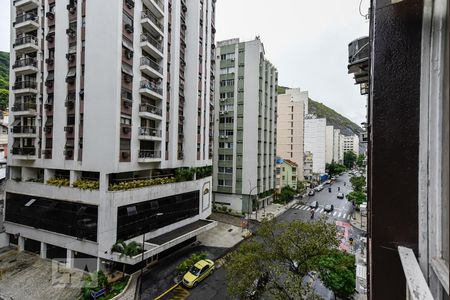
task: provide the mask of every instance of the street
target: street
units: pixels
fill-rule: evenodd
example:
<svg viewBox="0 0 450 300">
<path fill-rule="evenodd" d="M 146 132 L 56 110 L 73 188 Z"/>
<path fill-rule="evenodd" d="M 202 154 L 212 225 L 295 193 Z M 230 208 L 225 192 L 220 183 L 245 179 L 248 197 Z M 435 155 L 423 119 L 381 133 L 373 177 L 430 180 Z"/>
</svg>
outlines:
<svg viewBox="0 0 450 300">
<path fill-rule="evenodd" d="M 335 182 L 329 185 L 324 185 L 324 189 L 313 196 L 307 196 L 302 199 L 298 198 L 298 203 L 276 218 L 282 222 L 289 222 L 295 220 L 314 221 L 323 217 L 336 224 L 342 237 L 340 248 L 349 252 L 356 251 L 360 248 L 359 239 L 362 231 L 352 227 L 350 221 L 353 210 L 352 204 L 345 199 L 337 199 L 338 187 L 345 195 L 351 191 L 351 185 L 349 182 L 349 175 L 344 174 L 337 178 Z M 208 249 L 208 247 L 194 247 L 184 250 L 173 258 L 168 257 L 169 265 L 163 263 L 154 269 L 149 271 L 143 280 L 143 289 L 141 293 L 142 299 L 151 299 L 157 295 L 155 285 L 162 287 L 168 287 L 173 285 L 173 271 L 176 264 L 174 262 L 178 263 L 184 258 L 197 251 L 201 248 L 211 254 L 211 258 L 217 258 L 219 254 L 224 253 L 227 249 Z M 213 299 L 217 300 L 222 299 L 230 299 L 226 290 L 226 271 L 221 267 L 216 270 L 213 274 L 204 280 L 195 289 L 187 289 L 181 286 L 177 287 L 173 292 L 166 295 L 163 299 Z M 320 295 L 324 299 L 333 299 L 333 293 L 324 286 L 319 279 L 315 279 L 312 285 L 316 294 Z M 311 209 L 308 205 L 313 201 L 318 201 L 319 207 L 315 209 L 315 215 L 313 220 L 311 220 Z M 328 213 L 324 211 L 324 207 L 329 204 L 334 205 L 334 210 Z M 354 242 L 350 244 L 350 238 L 353 238 Z M 332 188 L 331 192 L 328 191 L 328 187 Z"/>
</svg>

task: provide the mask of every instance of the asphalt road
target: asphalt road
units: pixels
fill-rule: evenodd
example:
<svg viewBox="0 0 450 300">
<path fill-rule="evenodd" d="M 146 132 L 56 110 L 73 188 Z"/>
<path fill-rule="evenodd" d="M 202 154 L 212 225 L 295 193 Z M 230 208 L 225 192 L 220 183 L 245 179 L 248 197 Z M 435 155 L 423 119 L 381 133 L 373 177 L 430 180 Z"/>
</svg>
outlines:
<svg viewBox="0 0 450 300">
<path fill-rule="evenodd" d="M 298 203 L 284 213 L 277 217 L 278 221 L 287 222 L 300 219 L 306 221 L 313 221 L 322 217 L 327 218 L 328 222 L 336 224 L 342 233 L 342 241 L 341 248 L 347 251 L 358 251 L 359 247 L 359 236 L 363 233 L 350 225 L 350 220 L 353 210 L 352 204 L 345 199 L 337 199 L 338 187 L 346 196 L 351 190 L 351 186 L 348 175 L 344 174 L 338 178 L 332 185 L 324 185 L 324 189 L 320 192 L 316 192 L 314 196 L 298 199 Z M 227 250 L 225 249 L 208 249 L 208 247 L 194 247 L 192 248 L 183 250 L 175 255 L 166 258 L 166 262 L 162 262 L 155 268 L 149 271 L 143 278 L 143 288 L 141 293 L 142 299 L 153 299 L 157 294 L 173 284 L 175 266 L 192 253 L 201 250 L 209 252 L 213 258 L 219 256 Z M 181 286 L 177 288 L 185 293 L 176 293 L 183 296 L 167 297 L 169 299 L 190 299 L 194 300 L 199 299 L 205 300 L 212 299 L 216 300 L 227 299 L 232 299 L 227 295 L 226 286 L 226 273 L 224 268 L 219 268 L 195 288 L 191 289 L 187 289 Z M 312 285 L 316 293 L 324 299 L 333 299 L 333 293 L 324 286 L 317 278 Z M 318 201 L 320 206 L 316 210 L 314 219 L 311 220 L 311 210 L 308 205 L 313 201 Z M 334 210 L 330 213 L 326 213 L 323 209 L 327 204 L 334 204 Z M 353 245 L 349 245 L 349 237 L 354 239 Z M 330 186 L 333 192 L 327 191 Z"/>
</svg>

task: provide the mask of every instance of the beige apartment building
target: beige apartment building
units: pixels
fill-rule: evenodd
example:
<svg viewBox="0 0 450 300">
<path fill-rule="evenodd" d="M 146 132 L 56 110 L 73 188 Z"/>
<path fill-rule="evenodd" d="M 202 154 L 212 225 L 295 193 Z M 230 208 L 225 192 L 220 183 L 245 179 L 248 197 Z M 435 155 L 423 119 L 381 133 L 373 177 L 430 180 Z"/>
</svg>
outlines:
<svg viewBox="0 0 450 300">
<path fill-rule="evenodd" d="M 308 91 L 302 91 L 298 88 L 295 89 L 288 89 L 285 94 L 278 95 L 278 106 L 277 129 L 277 156 L 284 159 L 288 159 L 294 162 L 298 165 L 297 174 L 298 178 L 303 178 L 304 176 L 303 166 L 304 156 L 304 117 L 308 109 Z"/>
</svg>

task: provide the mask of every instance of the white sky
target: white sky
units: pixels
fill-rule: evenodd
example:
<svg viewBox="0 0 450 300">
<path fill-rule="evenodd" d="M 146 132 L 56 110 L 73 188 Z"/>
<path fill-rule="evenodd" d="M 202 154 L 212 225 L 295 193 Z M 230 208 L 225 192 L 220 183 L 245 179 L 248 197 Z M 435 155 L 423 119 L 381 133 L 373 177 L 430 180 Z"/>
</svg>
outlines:
<svg viewBox="0 0 450 300">
<path fill-rule="evenodd" d="M 299 87 L 303 90 L 308 90 L 311 98 L 323 103 L 339 112 L 358 124 L 365 120 L 365 97 L 359 95 L 359 87 L 354 85 L 352 75 L 347 74 L 348 43 L 354 39 L 368 34 L 368 24 L 360 14 L 359 9 L 360 0 L 217 0 L 216 15 L 216 41 L 231 38 L 238 37 L 242 40 L 250 40 L 259 34 L 264 44 L 267 58 L 279 69 L 279 84 L 291 87 Z M 10 0 L 0 0 L 0 51 L 9 51 Z M 369 0 L 362 0 L 362 10 L 366 12 L 369 4 Z"/>
</svg>

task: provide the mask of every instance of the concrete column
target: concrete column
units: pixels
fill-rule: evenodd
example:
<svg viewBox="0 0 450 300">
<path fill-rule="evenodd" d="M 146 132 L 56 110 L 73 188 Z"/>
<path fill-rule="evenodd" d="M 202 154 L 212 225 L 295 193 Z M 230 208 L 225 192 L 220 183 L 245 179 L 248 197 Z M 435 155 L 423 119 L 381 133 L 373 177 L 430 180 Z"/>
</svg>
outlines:
<svg viewBox="0 0 450 300">
<path fill-rule="evenodd" d="M 102 269 L 101 266 L 101 258 L 99 257 L 97 257 L 97 268 L 96 266 L 97 271 L 100 271 Z"/>
<path fill-rule="evenodd" d="M 79 171 L 75 171 L 71 170 L 70 173 L 70 186 L 72 186 L 75 181 L 81 178 L 81 172 Z"/>
<path fill-rule="evenodd" d="M 44 169 L 44 182 L 47 182 L 47 180 L 54 177 L 55 173 L 55 171 L 50 169 Z"/>
<path fill-rule="evenodd" d="M 44 259 L 47 258 L 47 244 L 43 242 L 41 242 L 40 247 L 40 257 Z"/>
<path fill-rule="evenodd" d="M 104 192 L 108 191 L 109 179 L 109 175 L 104 173 L 100 173 L 99 178 L 99 190 L 101 193 Z"/>
<path fill-rule="evenodd" d="M 69 249 L 67 249 L 66 262 L 66 267 L 69 268 L 73 268 L 74 266 L 74 251 Z"/>
<path fill-rule="evenodd" d="M 22 181 L 27 181 L 29 179 L 36 178 L 36 169 L 34 168 L 23 167 L 22 170 Z"/>
<path fill-rule="evenodd" d="M 19 236 L 18 239 L 18 251 L 20 252 L 24 250 L 25 242 L 25 238 L 21 236 Z"/>
</svg>

